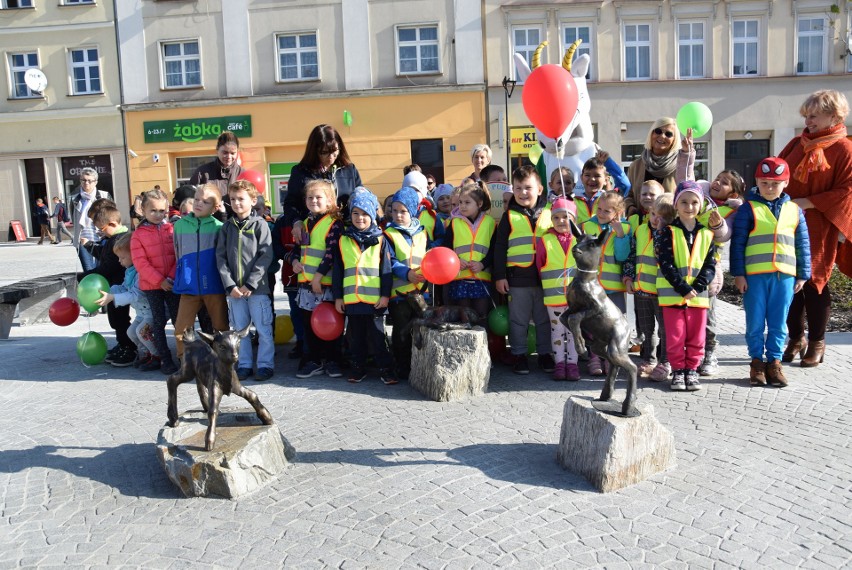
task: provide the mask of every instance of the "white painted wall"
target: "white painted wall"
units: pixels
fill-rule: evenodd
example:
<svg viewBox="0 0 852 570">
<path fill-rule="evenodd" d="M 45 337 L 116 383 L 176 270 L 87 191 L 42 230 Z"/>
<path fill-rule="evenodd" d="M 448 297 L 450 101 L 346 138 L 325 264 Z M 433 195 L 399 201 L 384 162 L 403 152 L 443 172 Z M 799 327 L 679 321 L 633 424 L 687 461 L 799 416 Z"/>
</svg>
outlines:
<svg viewBox="0 0 852 570">
<path fill-rule="evenodd" d="M 345 24 L 340 27 L 343 34 L 343 60 L 346 91 L 372 88 L 371 43 L 370 24 L 368 0 L 345 0 L 342 4 L 342 20 Z"/>
</svg>

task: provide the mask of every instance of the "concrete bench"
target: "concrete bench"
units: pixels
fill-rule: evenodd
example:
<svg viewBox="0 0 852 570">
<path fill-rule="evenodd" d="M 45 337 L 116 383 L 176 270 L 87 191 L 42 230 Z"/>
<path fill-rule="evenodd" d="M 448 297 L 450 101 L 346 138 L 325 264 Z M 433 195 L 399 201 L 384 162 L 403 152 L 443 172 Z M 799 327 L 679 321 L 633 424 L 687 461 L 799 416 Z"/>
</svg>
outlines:
<svg viewBox="0 0 852 570">
<path fill-rule="evenodd" d="M 20 327 L 48 321 L 50 305 L 57 299 L 64 296 L 71 296 L 76 297 L 77 278 L 76 273 L 65 273 L 36 278 L 18 282 L 0 287 L 0 339 L 9 339 L 13 319 L 18 316 Z"/>
</svg>

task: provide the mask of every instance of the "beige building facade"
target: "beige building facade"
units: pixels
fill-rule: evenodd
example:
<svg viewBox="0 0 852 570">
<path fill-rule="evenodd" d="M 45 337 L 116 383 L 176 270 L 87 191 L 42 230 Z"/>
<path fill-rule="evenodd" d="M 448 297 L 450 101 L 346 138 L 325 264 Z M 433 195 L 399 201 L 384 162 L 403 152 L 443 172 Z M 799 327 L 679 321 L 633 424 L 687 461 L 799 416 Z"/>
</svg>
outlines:
<svg viewBox="0 0 852 570">
<path fill-rule="evenodd" d="M 517 80 L 511 54 L 518 52 L 529 54 L 542 41 L 549 41 L 541 62 L 558 63 L 569 44 L 578 38 L 584 40 L 576 54 L 589 53 L 591 60 L 588 83 L 597 143 L 625 166 L 640 152 L 653 122 L 660 117 L 675 117 L 681 106 L 694 100 L 706 104 L 714 114 L 712 130 L 697 140 L 696 176 L 710 179 L 725 168 L 740 170 L 749 185 L 754 167 L 761 157 L 778 153 L 804 126 L 798 110 L 807 95 L 819 89 L 838 89 L 852 99 L 852 56 L 850 52 L 850 2 L 825 0 L 559 0 L 548 2 L 521 0 L 485 0 L 489 135 L 496 161 L 506 165 L 508 155 L 515 166 L 524 160 L 528 151 L 518 145 L 512 150 L 507 143 L 507 130 L 531 126 L 521 106 L 523 86 L 519 81 L 508 101 L 502 79 Z"/>
<path fill-rule="evenodd" d="M 33 214 L 35 198 L 68 197 L 78 190 L 79 171 L 90 166 L 99 172 L 99 188 L 113 193 L 123 211 L 127 211 L 127 177 L 122 126 L 113 3 L 82 0 L 17 0 L 0 4 L 0 52 L 2 56 L 4 97 L 0 97 L 0 199 L 0 226 L 5 230 L 13 219 L 20 221 L 28 235 L 39 235 Z M 25 80 L 28 71 L 34 69 L 42 72 L 46 87 Z M 39 78 L 39 74 L 30 71 L 30 75 Z"/>
</svg>

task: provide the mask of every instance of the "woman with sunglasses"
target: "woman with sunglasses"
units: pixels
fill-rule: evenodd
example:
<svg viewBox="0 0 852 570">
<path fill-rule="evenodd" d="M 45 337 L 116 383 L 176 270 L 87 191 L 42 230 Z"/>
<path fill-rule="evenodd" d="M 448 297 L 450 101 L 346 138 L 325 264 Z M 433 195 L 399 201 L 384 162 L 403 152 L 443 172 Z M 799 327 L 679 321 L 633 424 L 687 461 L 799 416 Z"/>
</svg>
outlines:
<svg viewBox="0 0 852 570">
<path fill-rule="evenodd" d="M 636 212 L 639 201 L 639 193 L 644 181 L 654 180 L 660 183 L 666 192 L 673 193 L 677 185 L 676 176 L 678 158 L 680 150 L 680 134 L 675 119 L 667 117 L 656 119 L 648 135 L 641 156 L 632 162 L 628 169 L 628 177 L 631 184 L 632 192 L 625 200 L 626 215 L 629 216 Z"/>
</svg>

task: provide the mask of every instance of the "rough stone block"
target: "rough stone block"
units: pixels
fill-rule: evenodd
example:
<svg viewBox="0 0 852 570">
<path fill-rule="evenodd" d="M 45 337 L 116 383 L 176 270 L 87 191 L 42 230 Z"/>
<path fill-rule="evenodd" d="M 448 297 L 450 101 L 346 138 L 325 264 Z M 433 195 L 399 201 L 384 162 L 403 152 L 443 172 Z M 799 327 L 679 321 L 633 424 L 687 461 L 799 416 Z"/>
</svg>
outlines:
<svg viewBox="0 0 852 570">
<path fill-rule="evenodd" d="M 642 416 L 629 418 L 600 412 L 593 408 L 591 399 L 571 397 L 565 402 L 557 460 L 564 468 L 583 476 L 601 492 L 610 492 L 642 481 L 657 473 L 674 467 L 676 463 L 673 434 L 656 419 L 652 404 L 638 404 Z"/>
<path fill-rule="evenodd" d="M 178 424 L 175 428 L 165 427 L 158 434 L 157 452 L 162 465 L 171 481 L 177 485 L 186 496 L 235 498 L 258 489 L 284 471 L 295 455 L 295 450 L 281 433 L 277 425 L 263 425 L 257 417 L 253 409 L 220 409 L 217 425 L 217 437 L 215 449 L 210 452 L 204 450 L 207 421 L 207 414 L 201 410 L 188 411 L 180 415 Z"/>
<path fill-rule="evenodd" d="M 435 401 L 453 401 L 482 394 L 487 390 L 490 374 L 491 362 L 485 330 L 479 327 L 468 330 L 456 330 L 440 331 L 422 327 L 422 348 L 412 347 L 412 363 L 409 381 L 410 385 L 424 395 Z"/>
</svg>

